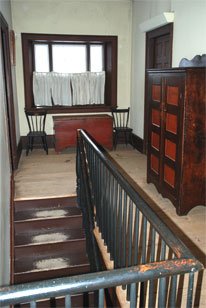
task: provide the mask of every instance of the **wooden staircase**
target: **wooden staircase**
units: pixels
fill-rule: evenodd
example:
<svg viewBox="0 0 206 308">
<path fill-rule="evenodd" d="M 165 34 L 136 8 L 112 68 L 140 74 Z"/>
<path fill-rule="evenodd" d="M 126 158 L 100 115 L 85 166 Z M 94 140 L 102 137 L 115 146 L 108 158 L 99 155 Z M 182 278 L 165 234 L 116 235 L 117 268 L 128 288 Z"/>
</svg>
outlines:
<svg viewBox="0 0 206 308">
<path fill-rule="evenodd" d="M 76 201 L 76 197 L 60 198 L 34 200 L 23 200 L 15 201 L 14 206 L 14 245 L 13 249 L 14 259 L 14 266 L 13 280 L 14 284 L 41 280 L 59 277 L 81 274 L 89 272 L 90 268 L 86 252 L 86 243 L 84 231 L 82 227 L 82 217 L 80 209 L 77 208 Z"/>
</svg>

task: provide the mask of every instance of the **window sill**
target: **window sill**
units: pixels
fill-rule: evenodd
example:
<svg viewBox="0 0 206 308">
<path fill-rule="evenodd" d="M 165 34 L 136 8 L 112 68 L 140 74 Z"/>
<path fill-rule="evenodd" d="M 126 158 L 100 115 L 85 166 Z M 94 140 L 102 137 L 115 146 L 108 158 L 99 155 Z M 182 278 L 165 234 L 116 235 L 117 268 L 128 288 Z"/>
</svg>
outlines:
<svg viewBox="0 0 206 308">
<path fill-rule="evenodd" d="M 69 107 L 62 107 L 58 106 L 54 107 L 32 107 L 26 110 L 29 111 L 34 112 L 38 110 L 47 111 L 48 114 L 58 114 L 63 113 L 61 114 L 68 113 L 91 113 L 96 112 L 94 113 L 103 112 L 111 112 L 111 108 L 114 106 L 107 106 L 103 105 L 105 106 L 87 106 Z"/>
</svg>

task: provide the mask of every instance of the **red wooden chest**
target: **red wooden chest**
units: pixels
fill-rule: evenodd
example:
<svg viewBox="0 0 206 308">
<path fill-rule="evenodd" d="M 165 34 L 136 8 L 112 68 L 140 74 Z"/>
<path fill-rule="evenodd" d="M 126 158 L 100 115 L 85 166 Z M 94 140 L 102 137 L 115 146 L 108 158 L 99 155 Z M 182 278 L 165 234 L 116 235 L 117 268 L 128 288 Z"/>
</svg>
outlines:
<svg viewBox="0 0 206 308">
<path fill-rule="evenodd" d="M 87 132 L 99 143 L 103 146 L 111 150 L 113 145 L 113 121 L 111 116 L 104 114 L 99 115 L 84 115 L 62 116 L 53 116 L 54 127 L 55 137 L 55 149 L 57 153 L 68 147 L 76 146 L 77 129 L 83 129 Z"/>
</svg>

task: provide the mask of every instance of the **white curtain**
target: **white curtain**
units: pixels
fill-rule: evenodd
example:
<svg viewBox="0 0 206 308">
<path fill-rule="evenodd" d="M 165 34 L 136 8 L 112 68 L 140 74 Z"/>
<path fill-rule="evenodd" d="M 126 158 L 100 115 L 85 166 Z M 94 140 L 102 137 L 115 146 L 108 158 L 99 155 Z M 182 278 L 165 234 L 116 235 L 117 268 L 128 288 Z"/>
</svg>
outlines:
<svg viewBox="0 0 206 308">
<path fill-rule="evenodd" d="M 35 105 L 42 106 L 50 106 L 54 105 L 71 106 L 94 104 L 104 104 L 105 73 L 106 72 L 99 72 L 97 73 L 93 72 L 66 74 L 52 72 L 46 73 L 41 73 L 33 72 L 33 89 L 34 99 Z"/>
<path fill-rule="evenodd" d="M 78 73 L 74 74 L 71 74 L 71 81 L 73 96 L 73 105 L 84 105 L 89 104 L 90 97 L 89 86 L 89 73 Z"/>
<path fill-rule="evenodd" d="M 51 75 L 51 92 L 54 105 L 72 106 L 72 101 L 71 88 L 70 81 L 71 77 L 70 74 L 63 74 L 52 72 Z"/>
<path fill-rule="evenodd" d="M 38 73 L 34 72 L 33 75 L 33 89 L 34 101 L 36 106 L 52 106 L 51 93 L 51 82 L 50 73 Z"/>
<path fill-rule="evenodd" d="M 104 104 L 104 97 L 105 79 L 105 72 L 94 73 L 92 72 L 91 71 L 89 79 L 90 87 L 90 104 Z"/>
</svg>

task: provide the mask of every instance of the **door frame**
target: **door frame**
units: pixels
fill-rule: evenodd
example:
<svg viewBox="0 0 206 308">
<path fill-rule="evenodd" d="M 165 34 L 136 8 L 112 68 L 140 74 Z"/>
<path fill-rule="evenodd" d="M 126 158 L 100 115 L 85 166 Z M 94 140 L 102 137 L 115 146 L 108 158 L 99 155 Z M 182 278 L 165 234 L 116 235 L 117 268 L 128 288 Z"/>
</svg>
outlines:
<svg viewBox="0 0 206 308">
<path fill-rule="evenodd" d="M 1 13 L 0 11 L 0 36 L 1 42 L 0 46 L 2 46 L 2 54 L 3 72 L 5 88 L 6 103 L 5 105 L 8 128 L 8 138 L 9 144 L 10 160 L 11 170 L 14 171 L 18 166 L 17 143 L 16 135 L 15 114 L 13 94 L 12 77 L 11 67 L 10 48 L 10 43 L 9 34 L 10 36 L 8 25 L 5 19 Z"/>
<path fill-rule="evenodd" d="M 172 53 L 173 33 L 173 23 L 170 23 L 166 25 L 153 30 L 146 33 L 146 47 L 145 68 L 145 90 L 144 111 L 144 136 L 143 149 L 143 153 L 147 153 L 148 135 L 148 113 L 147 88 L 147 72 L 146 74 L 147 69 L 155 68 L 154 67 L 154 45 L 155 39 L 165 35 L 169 35 L 170 39 L 170 49 L 169 66 L 171 69 L 172 65 Z"/>
</svg>

